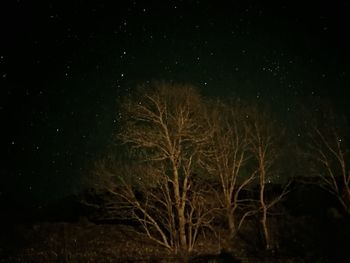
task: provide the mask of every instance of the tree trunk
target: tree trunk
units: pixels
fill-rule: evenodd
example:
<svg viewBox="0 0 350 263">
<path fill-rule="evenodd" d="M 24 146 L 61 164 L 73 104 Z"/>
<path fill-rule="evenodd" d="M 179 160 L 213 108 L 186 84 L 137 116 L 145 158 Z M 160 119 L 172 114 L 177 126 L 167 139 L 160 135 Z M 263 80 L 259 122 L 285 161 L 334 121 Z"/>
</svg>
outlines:
<svg viewBox="0 0 350 263">
<path fill-rule="evenodd" d="M 184 203 L 181 197 L 180 190 L 180 186 L 179 177 L 176 165 L 173 164 L 174 185 L 174 192 L 175 196 L 176 208 L 178 216 L 178 231 L 180 245 L 180 249 L 183 251 L 187 250 L 187 242 L 185 226 L 186 226 L 185 209 Z"/>
<path fill-rule="evenodd" d="M 230 239 L 233 238 L 236 232 L 236 228 L 233 214 L 232 213 L 231 207 L 229 207 L 231 206 L 227 207 L 226 212 L 227 210 L 227 216 L 229 231 L 229 237 Z"/>
<path fill-rule="evenodd" d="M 187 241 L 185 227 L 186 223 L 186 219 L 184 215 L 184 210 L 181 204 L 180 205 L 178 209 L 179 223 L 179 230 L 180 246 L 182 251 L 188 250 L 187 249 Z"/>
<path fill-rule="evenodd" d="M 267 211 L 266 207 L 267 206 L 263 207 L 263 215 L 261 220 L 263 231 L 264 239 L 265 243 L 265 247 L 267 251 L 268 250 L 271 249 L 271 245 L 269 231 L 267 221 Z"/>
<path fill-rule="evenodd" d="M 259 150 L 260 165 L 259 163 L 260 169 L 260 204 L 262 211 L 262 216 L 261 221 L 266 250 L 268 250 L 271 248 L 269 232 L 267 221 L 267 214 L 268 210 L 267 206 L 265 202 L 265 191 L 266 177 L 265 164 L 265 160 L 263 152 L 261 148 Z"/>
</svg>

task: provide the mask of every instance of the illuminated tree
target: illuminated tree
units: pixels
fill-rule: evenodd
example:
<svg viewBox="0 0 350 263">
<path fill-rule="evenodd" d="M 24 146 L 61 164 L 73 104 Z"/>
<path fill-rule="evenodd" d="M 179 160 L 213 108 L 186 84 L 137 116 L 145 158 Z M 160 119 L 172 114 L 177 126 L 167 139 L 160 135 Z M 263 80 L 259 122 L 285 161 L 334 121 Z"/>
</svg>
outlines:
<svg viewBox="0 0 350 263">
<path fill-rule="evenodd" d="M 211 110 L 208 115 L 208 129 L 212 131 L 212 135 L 208 141 L 208 149 L 206 153 L 205 158 L 202 162 L 208 173 L 214 177 L 219 183 L 219 189 L 217 189 L 217 195 L 222 207 L 224 208 L 229 230 L 229 239 L 236 235 L 247 216 L 251 215 L 255 213 L 255 208 L 251 203 L 252 200 L 247 197 L 243 198 L 241 194 L 242 190 L 251 185 L 256 175 L 256 170 L 248 169 L 248 162 L 253 158 L 250 148 L 249 134 L 246 116 L 246 107 L 239 101 L 228 103 L 218 101 L 210 105 Z"/>
<path fill-rule="evenodd" d="M 236 235 L 247 218 L 251 216 L 261 216 L 261 224 L 268 249 L 273 245 L 269 234 L 268 219 L 270 211 L 283 197 L 288 192 L 284 190 L 271 198 L 266 197 L 266 186 L 277 173 L 274 169 L 278 159 L 279 145 L 277 144 L 279 136 L 274 123 L 254 106 L 244 104 L 237 100 L 228 103 L 204 101 L 192 86 L 156 83 L 148 87 L 141 87 L 136 94 L 130 95 L 120 105 L 118 126 L 115 136 L 120 152 L 127 152 L 125 160 L 115 162 L 113 158 L 107 158 L 97 163 L 95 173 L 100 179 L 95 181 L 118 200 L 112 210 L 117 210 L 116 215 L 123 209 L 123 216 L 137 221 L 149 238 L 175 252 L 189 252 L 193 250 L 202 230 L 213 227 L 212 221 L 218 212 L 225 216 L 229 230 L 228 234 L 229 240 Z M 259 197 L 247 194 L 248 190 L 253 192 L 255 185 L 259 185 Z M 209 184 L 214 179 L 215 185 Z"/>
<path fill-rule="evenodd" d="M 282 145 L 280 144 L 280 140 L 283 133 L 283 130 L 277 128 L 276 124 L 267 113 L 262 111 L 257 108 L 252 107 L 250 112 L 247 113 L 247 118 L 249 121 L 249 138 L 251 151 L 256 162 L 259 191 L 257 206 L 258 207 L 257 211 L 259 215 L 266 249 L 273 249 L 274 244 L 271 235 L 271 228 L 269 222 L 270 213 L 273 207 L 282 200 L 284 196 L 288 193 L 288 185 L 287 183 L 280 193 L 276 193 L 271 197 L 267 197 L 267 186 L 271 183 L 275 181 L 278 174 L 276 167 L 278 166 L 279 158 L 282 151 Z"/>
<path fill-rule="evenodd" d="M 209 131 L 201 124 L 205 123 L 203 119 L 205 109 L 200 96 L 192 86 L 184 85 L 175 85 L 164 83 L 156 83 L 150 88 L 140 88 L 137 94 L 129 98 L 122 103 L 120 126 L 115 136 L 118 142 L 125 146 L 131 153 L 129 161 L 132 168 L 117 172 L 113 171 L 111 177 L 117 177 L 119 183 L 113 189 L 109 187 L 109 191 L 122 199 L 131 212 L 131 217 L 139 223 L 149 238 L 173 251 L 191 251 L 194 247 L 201 230 L 210 224 L 212 218 L 209 207 L 206 203 L 205 190 L 200 188 L 192 177 L 196 170 L 199 158 L 209 137 Z M 108 174 L 106 167 L 102 166 L 99 170 L 101 174 Z"/>
<path fill-rule="evenodd" d="M 311 125 L 309 136 L 310 139 L 308 155 L 308 159 L 311 164 L 312 174 L 317 176 L 320 180 L 318 182 L 322 188 L 334 196 L 338 200 L 344 211 L 346 213 L 350 215 L 350 159 L 347 141 L 346 142 L 347 127 L 346 120 L 336 115 L 330 110 L 319 109 L 321 117 L 315 118 Z"/>
</svg>

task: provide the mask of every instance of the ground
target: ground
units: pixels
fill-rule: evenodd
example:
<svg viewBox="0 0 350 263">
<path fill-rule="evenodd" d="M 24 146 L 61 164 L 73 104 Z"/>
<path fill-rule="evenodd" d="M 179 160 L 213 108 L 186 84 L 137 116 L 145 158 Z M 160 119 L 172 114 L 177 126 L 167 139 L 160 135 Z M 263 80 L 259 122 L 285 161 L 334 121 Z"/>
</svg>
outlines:
<svg viewBox="0 0 350 263">
<path fill-rule="evenodd" d="M 1 241 L 0 254 L 0 262 L 43 262 L 47 263 L 52 262 L 159 262 L 172 262 L 176 260 L 168 250 L 150 241 L 144 236 L 135 232 L 134 227 L 118 224 L 96 224 L 85 221 L 84 222 L 70 223 L 64 222 L 56 223 L 17 224 L 10 228 L 3 230 Z M 209 253 L 216 253 L 213 250 L 206 247 Z"/>
<path fill-rule="evenodd" d="M 93 262 L 111 262 L 115 263 L 124 262 L 147 262 L 160 263 L 171 262 L 175 263 L 185 262 L 184 258 L 178 256 L 174 256 L 167 250 L 162 247 L 157 245 L 150 241 L 144 236 L 135 232 L 134 227 L 118 224 L 98 224 L 92 223 L 87 220 L 82 220 L 78 222 L 47 222 L 27 224 L 17 224 L 2 230 L 0 249 L 0 263 L 17 262 L 53 263 L 62 262 L 86 263 Z M 257 262 L 311 262 L 313 261 L 296 257 L 277 257 L 271 254 L 249 257 L 242 252 L 242 247 L 237 246 L 241 251 L 236 249 L 233 254 L 227 253 L 220 253 L 221 245 L 216 242 L 212 242 L 208 235 L 207 239 L 199 242 L 199 248 L 189 258 L 189 262 L 196 263 L 213 262 L 211 263 L 226 262 L 240 262 L 244 263 Z"/>
</svg>

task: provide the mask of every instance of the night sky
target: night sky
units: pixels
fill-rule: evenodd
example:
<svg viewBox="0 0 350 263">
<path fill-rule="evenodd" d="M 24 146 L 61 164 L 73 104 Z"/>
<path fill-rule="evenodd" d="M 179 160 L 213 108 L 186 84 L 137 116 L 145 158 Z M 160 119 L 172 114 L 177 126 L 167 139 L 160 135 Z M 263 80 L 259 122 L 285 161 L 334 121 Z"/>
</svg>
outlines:
<svg viewBox="0 0 350 263">
<path fill-rule="evenodd" d="M 45 202 L 78 191 L 80 187 L 80 180 L 89 170 L 91 164 L 111 142 L 111 135 L 116 123 L 117 98 L 124 95 L 141 83 L 154 80 L 162 80 L 193 84 L 199 87 L 202 93 L 209 96 L 238 96 L 252 100 L 264 102 L 286 120 L 296 111 L 300 101 L 322 98 L 329 99 L 348 115 L 347 103 L 350 85 L 350 39 L 349 35 L 350 5 L 349 1 L 328 1 L 326 5 L 313 0 L 307 4 L 296 1 L 207 1 L 116 1 L 112 4 L 101 1 L 36 1 L 14 0 L 1 2 L 0 105 L 3 155 L 1 169 L 0 197 L 5 200 L 27 203 Z"/>
</svg>

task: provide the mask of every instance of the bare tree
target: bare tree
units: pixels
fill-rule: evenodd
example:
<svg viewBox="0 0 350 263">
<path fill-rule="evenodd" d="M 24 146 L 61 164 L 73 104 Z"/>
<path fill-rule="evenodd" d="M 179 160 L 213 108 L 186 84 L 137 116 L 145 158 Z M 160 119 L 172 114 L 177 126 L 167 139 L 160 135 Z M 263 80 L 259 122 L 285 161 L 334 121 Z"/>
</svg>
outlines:
<svg viewBox="0 0 350 263">
<path fill-rule="evenodd" d="M 164 83 L 155 83 L 151 89 L 141 88 L 137 96 L 131 97 L 123 102 L 122 106 L 120 127 L 116 134 L 116 139 L 132 151 L 134 158 L 133 164 L 142 168 L 132 171 L 139 182 L 137 188 L 134 180 L 130 183 L 130 172 L 120 176 L 120 183 L 117 190 L 109 189 L 113 193 L 121 197 L 130 207 L 133 216 L 142 226 L 148 237 L 160 244 L 174 251 L 189 251 L 193 249 L 201 229 L 209 225 L 212 218 L 205 204 L 205 194 L 196 186 L 196 182 L 191 179 L 196 168 L 203 146 L 206 142 L 209 134 L 203 125 L 202 114 L 204 109 L 201 97 L 192 86 L 184 85 L 175 85 Z"/>
<path fill-rule="evenodd" d="M 252 200 L 247 197 L 242 197 L 241 192 L 252 183 L 256 175 L 256 170 L 252 170 L 248 168 L 247 163 L 252 157 L 250 150 L 250 143 L 248 137 L 248 128 L 246 120 L 246 109 L 239 100 L 227 103 L 219 101 L 214 102 L 208 115 L 208 129 L 212 131 L 212 135 L 208 141 L 208 147 L 205 158 L 202 162 L 204 167 L 219 183 L 219 188 L 216 192 L 221 205 L 224 209 L 229 229 L 229 239 L 235 236 L 242 225 L 246 217 L 255 213 L 255 208 L 252 204 Z"/>
<path fill-rule="evenodd" d="M 267 113 L 252 107 L 250 113 L 247 114 L 247 118 L 250 122 L 249 137 L 251 150 L 256 161 L 259 192 L 258 203 L 258 210 L 266 249 L 273 249 L 273 241 L 271 237 L 270 229 L 268 220 L 272 208 L 283 199 L 283 198 L 288 192 L 288 184 L 284 187 L 280 193 L 276 193 L 271 197 L 267 197 L 267 185 L 275 181 L 278 174 L 276 169 L 281 151 L 281 144 L 279 143 L 283 130 L 277 130 L 276 124 Z"/>
<path fill-rule="evenodd" d="M 317 122 L 315 119 L 311 127 L 309 149 L 309 159 L 312 165 L 312 173 L 318 177 L 319 177 L 319 186 L 334 196 L 339 202 L 346 214 L 350 215 L 350 159 L 348 147 L 345 136 L 348 130 L 345 119 L 340 116 L 335 115 L 333 111 L 321 109 L 322 115 Z"/>
<path fill-rule="evenodd" d="M 137 221 L 149 238 L 173 251 L 189 252 L 193 250 L 202 230 L 207 227 L 212 228 L 213 210 L 218 210 L 219 205 L 212 201 L 213 194 L 217 196 L 228 223 L 230 239 L 234 236 L 242 226 L 247 217 L 258 214 L 261 218 L 261 222 L 267 249 L 271 248 L 272 244 L 269 232 L 268 217 L 272 207 L 280 201 L 287 192 L 285 189 L 273 198 L 266 198 L 266 186 L 276 172 L 272 169 L 277 161 L 279 149 L 277 134 L 274 124 L 267 115 L 262 115 L 256 107 L 244 105 L 238 101 L 229 103 L 206 103 L 192 86 L 163 83 L 155 83 L 149 88 L 140 88 L 136 94 L 128 97 L 121 103 L 122 107 L 118 113 L 119 121 L 115 137 L 119 145 L 128 152 L 127 158 L 118 164 L 111 165 L 104 160 L 98 163 L 95 170 L 100 180 L 100 185 L 119 200 L 117 207 L 129 212 L 128 217 Z M 203 170 L 218 182 L 219 187 L 204 187 Z M 259 186 L 259 199 L 243 194 L 243 189 L 252 189 L 257 181 Z"/>
</svg>

